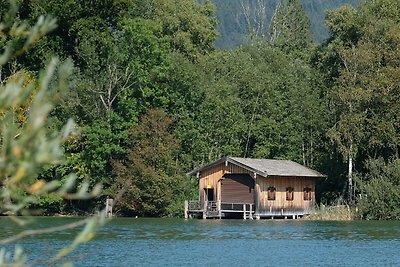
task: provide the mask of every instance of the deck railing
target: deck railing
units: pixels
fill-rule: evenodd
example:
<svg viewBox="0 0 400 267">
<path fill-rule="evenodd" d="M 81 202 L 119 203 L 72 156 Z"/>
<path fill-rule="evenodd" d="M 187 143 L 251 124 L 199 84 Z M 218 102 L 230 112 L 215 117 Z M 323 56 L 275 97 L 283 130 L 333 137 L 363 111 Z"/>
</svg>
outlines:
<svg viewBox="0 0 400 267">
<path fill-rule="evenodd" d="M 191 217 L 191 213 L 196 215 L 202 214 L 204 219 L 209 218 L 217 218 L 228 217 L 228 214 L 231 214 L 232 216 L 236 216 L 239 214 L 243 214 L 243 219 L 253 219 L 255 211 L 254 207 L 254 203 L 232 203 L 216 201 L 204 201 L 206 202 L 198 201 L 185 201 L 185 218 Z"/>
<path fill-rule="evenodd" d="M 213 201 L 208 201 L 204 204 L 206 204 L 206 210 L 209 211 L 217 211 L 219 210 L 218 203 L 219 202 Z"/>
<path fill-rule="evenodd" d="M 189 201 L 188 204 L 188 210 L 191 211 L 199 211 L 203 210 L 203 208 L 201 204 L 203 204 L 199 201 Z"/>
<path fill-rule="evenodd" d="M 228 202 L 208 201 L 204 202 L 198 201 L 189 201 L 188 204 L 188 210 L 191 211 L 204 211 L 202 210 L 211 211 L 218 211 L 220 210 L 225 211 L 236 212 L 234 211 L 240 212 L 244 210 L 249 211 L 255 211 L 254 207 L 254 203 L 237 203 L 239 202 L 233 203 Z"/>
<path fill-rule="evenodd" d="M 237 211 L 239 212 L 244 210 L 249 211 L 255 211 L 254 207 L 254 203 L 232 203 L 222 202 L 220 206 L 220 209 L 223 211 L 229 211 L 233 212 Z"/>
</svg>

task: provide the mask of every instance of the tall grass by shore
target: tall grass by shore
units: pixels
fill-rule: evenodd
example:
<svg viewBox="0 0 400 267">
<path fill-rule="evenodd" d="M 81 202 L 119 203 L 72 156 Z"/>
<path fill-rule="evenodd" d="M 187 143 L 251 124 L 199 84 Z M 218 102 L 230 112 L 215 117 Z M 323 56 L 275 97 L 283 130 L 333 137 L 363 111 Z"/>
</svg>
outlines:
<svg viewBox="0 0 400 267">
<path fill-rule="evenodd" d="M 303 219 L 310 220 L 322 220 L 329 221 L 327 220 L 338 221 L 346 221 L 355 220 L 356 218 L 356 211 L 347 205 L 340 205 L 330 206 L 320 205 L 315 208 L 314 212 L 309 215 L 308 215 Z"/>
</svg>

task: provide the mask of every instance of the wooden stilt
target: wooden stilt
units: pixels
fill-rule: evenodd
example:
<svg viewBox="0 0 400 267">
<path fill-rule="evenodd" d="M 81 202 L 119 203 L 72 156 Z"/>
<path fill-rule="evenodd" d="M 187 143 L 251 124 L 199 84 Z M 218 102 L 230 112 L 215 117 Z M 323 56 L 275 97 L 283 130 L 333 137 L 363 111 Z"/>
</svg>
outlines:
<svg viewBox="0 0 400 267">
<path fill-rule="evenodd" d="M 189 216 L 188 211 L 188 207 L 189 205 L 187 200 L 185 200 L 184 203 L 184 218 L 187 219 L 188 219 Z"/>
<path fill-rule="evenodd" d="M 221 207 L 221 200 L 218 200 L 217 204 L 218 204 L 217 206 L 218 210 L 218 218 L 221 219 L 222 218 Z"/>
<path fill-rule="evenodd" d="M 105 210 L 106 214 L 106 217 L 112 217 L 113 215 L 113 199 L 108 197 L 107 196 L 106 202 L 106 206 Z"/>
</svg>

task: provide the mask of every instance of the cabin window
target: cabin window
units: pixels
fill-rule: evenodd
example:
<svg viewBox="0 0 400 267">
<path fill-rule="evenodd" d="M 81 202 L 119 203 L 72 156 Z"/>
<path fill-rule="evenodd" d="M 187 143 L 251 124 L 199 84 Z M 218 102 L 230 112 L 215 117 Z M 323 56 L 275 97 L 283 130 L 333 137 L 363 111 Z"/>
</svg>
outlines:
<svg viewBox="0 0 400 267">
<path fill-rule="evenodd" d="M 274 201 L 276 198 L 276 188 L 271 186 L 271 187 L 268 188 L 268 196 L 267 196 L 269 201 Z"/>
<path fill-rule="evenodd" d="M 312 192 L 311 188 L 307 187 L 306 188 L 305 187 L 303 191 L 304 193 L 304 200 L 307 201 L 311 201 L 312 197 L 311 192 Z"/>
<path fill-rule="evenodd" d="M 286 200 L 289 201 L 293 201 L 294 199 L 294 191 L 293 187 L 287 187 L 286 190 Z"/>
</svg>

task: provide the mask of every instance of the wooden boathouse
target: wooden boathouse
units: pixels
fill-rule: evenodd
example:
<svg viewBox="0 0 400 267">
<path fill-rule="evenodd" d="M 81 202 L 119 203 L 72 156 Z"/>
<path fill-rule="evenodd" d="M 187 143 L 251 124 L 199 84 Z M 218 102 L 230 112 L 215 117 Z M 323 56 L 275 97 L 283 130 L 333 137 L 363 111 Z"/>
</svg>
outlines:
<svg viewBox="0 0 400 267">
<path fill-rule="evenodd" d="M 204 166 L 193 170 L 186 175 L 195 176 L 199 179 L 199 199 L 195 201 L 185 201 L 185 218 L 191 217 L 214 218 L 242 218 L 246 219 L 275 218 L 298 218 L 310 213 L 315 204 L 315 186 L 317 178 L 326 177 L 321 173 L 289 160 L 254 159 L 248 158 L 226 157 Z"/>
</svg>

